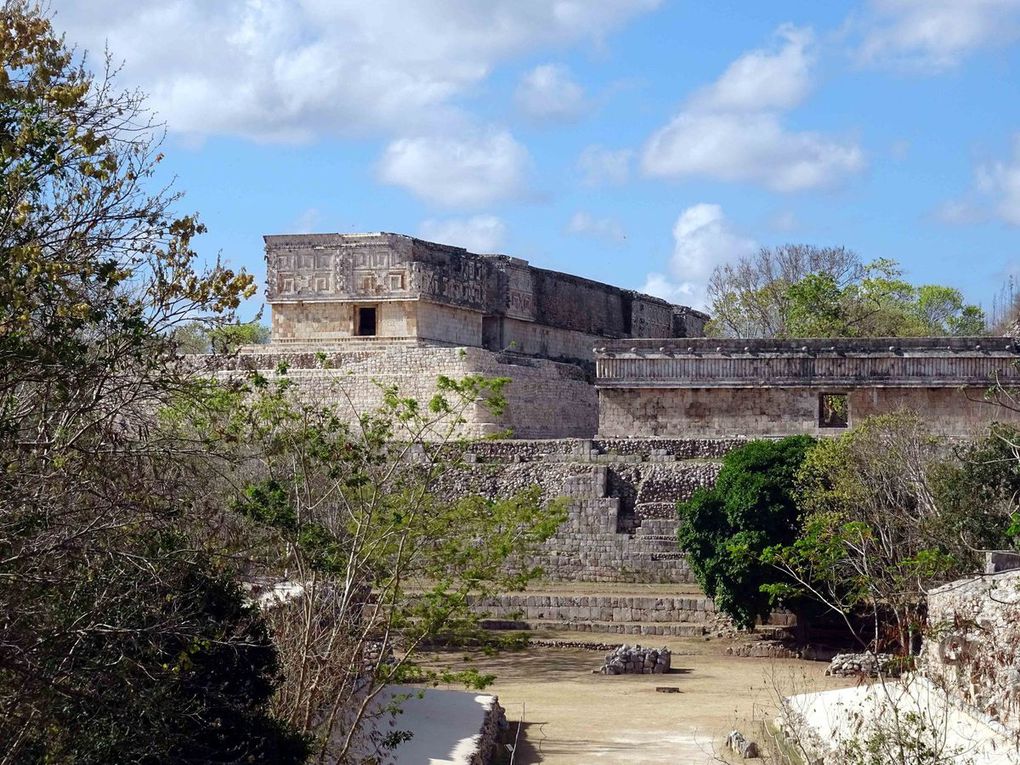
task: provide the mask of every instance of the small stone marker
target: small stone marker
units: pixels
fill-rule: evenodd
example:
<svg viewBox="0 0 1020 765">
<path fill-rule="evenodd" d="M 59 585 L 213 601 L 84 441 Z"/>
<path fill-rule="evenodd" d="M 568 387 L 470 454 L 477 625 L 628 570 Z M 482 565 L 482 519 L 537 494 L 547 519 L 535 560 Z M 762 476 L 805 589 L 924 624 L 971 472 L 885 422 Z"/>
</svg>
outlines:
<svg viewBox="0 0 1020 765">
<path fill-rule="evenodd" d="M 726 743 L 729 748 L 738 754 L 744 759 L 755 758 L 760 756 L 759 750 L 756 742 L 749 740 L 738 731 L 734 730 L 727 736 Z"/>
<path fill-rule="evenodd" d="M 679 687 L 673 686 L 658 686 L 655 688 L 656 692 L 665 693 L 680 693 Z"/>
</svg>

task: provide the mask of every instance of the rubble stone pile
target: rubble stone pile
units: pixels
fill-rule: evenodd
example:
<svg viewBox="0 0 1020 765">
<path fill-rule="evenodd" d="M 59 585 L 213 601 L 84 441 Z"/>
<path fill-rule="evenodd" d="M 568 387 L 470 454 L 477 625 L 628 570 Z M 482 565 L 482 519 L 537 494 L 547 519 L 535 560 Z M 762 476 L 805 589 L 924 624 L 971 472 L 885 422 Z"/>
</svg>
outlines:
<svg viewBox="0 0 1020 765">
<path fill-rule="evenodd" d="M 832 659 L 829 667 L 826 671 L 826 676 L 834 676 L 855 677 L 863 675 L 871 677 L 877 677 L 880 669 L 885 676 L 894 677 L 899 676 L 900 672 L 898 657 L 885 653 L 876 654 L 864 653 L 847 653 L 838 654 Z"/>
<path fill-rule="evenodd" d="M 671 654 L 668 648 L 643 648 L 639 645 L 630 646 L 625 644 L 621 646 L 607 655 L 604 664 L 597 672 L 608 675 L 633 674 L 662 674 L 670 670 L 671 660 Z"/>
</svg>

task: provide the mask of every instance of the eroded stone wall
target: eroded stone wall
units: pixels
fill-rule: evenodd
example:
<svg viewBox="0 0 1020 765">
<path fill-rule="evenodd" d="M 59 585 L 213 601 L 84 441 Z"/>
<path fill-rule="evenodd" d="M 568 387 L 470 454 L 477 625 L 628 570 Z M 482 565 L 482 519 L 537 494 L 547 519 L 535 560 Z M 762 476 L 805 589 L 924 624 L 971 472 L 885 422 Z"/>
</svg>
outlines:
<svg viewBox="0 0 1020 765">
<path fill-rule="evenodd" d="M 511 349 L 548 358 L 592 362 L 595 340 L 632 337 L 670 337 L 702 334 L 706 314 L 650 296 L 567 274 L 532 267 L 525 260 L 499 255 L 478 255 L 462 249 L 395 234 L 376 233 L 265 236 L 267 263 L 267 297 L 273 313 L 273 341 L 279 343 L 326 342 L 357 334 L 354 309 L 375 306 L 381 318 L 393 316 L 394 321 L 380 321 L 376 334 L 381 337 L 415 337 L 441 344 L 475 346 L 495 350 Z"/>
<path fill-rule="evenodd" d="M 929 624 L 931 633 L 922 652 L 922 670 L 927 677 L 949 691 L 951 695 L 1016 732 L 1020 731 L 1020 571 L 1015 570 L 949 583 L 928 593 Z"/>
<path fill-rule="evenodd" d="M 473 437 L 491 435 L 509 429 L 516 438 L 590 437 L 594 434 L 597 419 L 595 390 L 577 366 L 512 354 L 496 354 L 477 348 L 424 347 L 410 344 L 373 347 L 360 343 L 343 351 L 317 352 L 248 353 L 231 359 L 217 356 L 194 357 L 197 365 L 221 376 L 229 376 L 245 369 L 256 369 L 271 377 L 280 364 L 284 364 L 300 395 L 334 406 L 350 417 L 374 410 L 382 401 L 381 385 L 396 385 L 402 394 L 425 403 L 436 393 L 436 381 L 441 374 L 456 379 L 475 374 L 487 377 L 508 377 L 511 381 L 505 390 L 508 403 L 505 413 L 498 418 L 483 406 L 473 406 L 466 412 L 461 434 Z"/>
<path fill-rule="evenodd" d="M 839 433 L 844 429 L 819 427 L 819 395 L 833 392 L 846 392 L 850 426 L 866 417 L 906 410 L 918 412 L 931 423 L 933 431 L 948 436 L 968 436 L 985 429 L 993 421 L 1020 421 L 1017 413 L 984 401 L 987 388 L 929 387 L 890 388 L 886 387 L 836 388 L 785 387 L 645 388 L 636 386 L 631 388 L 602 388 L 599 392 L 599 435 L 605 437 L 636 435 L 643 437 L 725 437 L 736 433 L 752 437 L 767 437 L 800 434 L 821 435 Z"/>
</svg>

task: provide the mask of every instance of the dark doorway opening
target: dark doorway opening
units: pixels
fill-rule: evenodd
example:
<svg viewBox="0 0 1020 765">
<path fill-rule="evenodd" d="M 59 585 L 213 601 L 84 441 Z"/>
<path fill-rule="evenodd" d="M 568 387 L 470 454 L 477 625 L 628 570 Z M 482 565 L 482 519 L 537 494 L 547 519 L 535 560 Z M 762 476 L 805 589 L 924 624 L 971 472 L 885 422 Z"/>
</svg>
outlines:
<svg viewBox="0 0 1020 765">
<path fill-rule="evenodd" d="M 485 349 L 492 351 L 499 351 L 503 350 L 502 335 L 502 317 L 484 316 L 482 319 L 482 344 Z"/>
<path fill-rule="evenodd" d="M 356 317 L 356 334 L 359 336 L 375 336 L 377 333 L 377 309 L 374 307 L 358 307 Z"/>
<path fill-rule="evenodd" d="M 819 397 L 818 424 L 820 428 L 847 428 L 849 420 L 849 409 L 848 398 L 846 394 L 832 393 L 821 393 Z"/>
</svg>

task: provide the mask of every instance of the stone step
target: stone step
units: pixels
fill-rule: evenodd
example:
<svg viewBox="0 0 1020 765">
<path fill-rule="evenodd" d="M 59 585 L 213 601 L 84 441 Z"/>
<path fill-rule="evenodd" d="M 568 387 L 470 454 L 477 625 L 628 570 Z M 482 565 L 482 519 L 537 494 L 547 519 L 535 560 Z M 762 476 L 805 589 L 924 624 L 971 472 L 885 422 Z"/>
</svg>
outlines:
<svg viewBox="0 0 1020 765">
<path fill-rule="evenodd" d="M 656 635 L 680 637 L 699 637 L 707 633 L 706 625 L 681 622 L 652 623 L 636 622 L 542 620 L 525 620 L 531 631 L 562 631 L 630 635 Z"/>
<path fill-rule="evenodd" d="M 670 623 L 705 624 L 716 614 L 714 603 L 703 595 L 596 594 L 592 595 L 561 593 L 546 594 L 525 592 L 499 595 L 491 598 L 474 600 L 471 605 L 476 611 L 484 613 L 489 619 L 519 619 L 523 621 L 593 622 L 659 624 Z"/>
</svg>

